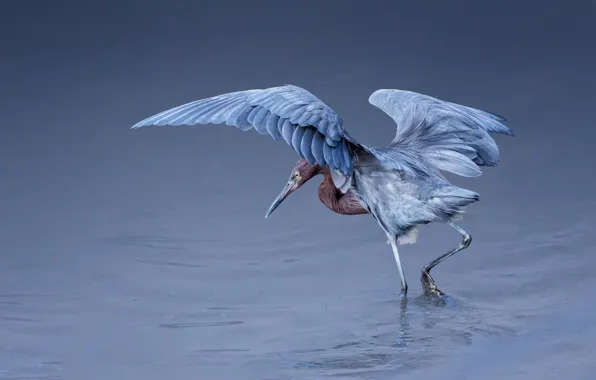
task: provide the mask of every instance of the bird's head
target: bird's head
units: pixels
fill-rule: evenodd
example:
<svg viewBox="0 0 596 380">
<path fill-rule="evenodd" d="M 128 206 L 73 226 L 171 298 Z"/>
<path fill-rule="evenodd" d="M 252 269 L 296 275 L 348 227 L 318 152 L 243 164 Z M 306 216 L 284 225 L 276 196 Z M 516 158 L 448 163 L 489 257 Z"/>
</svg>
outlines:
<svg viewBox="0 0 596 380">
<path fill-rule="evenodd" d="M 323 170 L 323 167 L 317 164 L 309 164 L 307 160 L 301 159 L 296 164 L 292 170 L 289 180 L 283 189 L 274 201 L 268 210 L 265 217 L 267 218 L 290 194 L 298 189 L 305 183 Z"/>
</svg>

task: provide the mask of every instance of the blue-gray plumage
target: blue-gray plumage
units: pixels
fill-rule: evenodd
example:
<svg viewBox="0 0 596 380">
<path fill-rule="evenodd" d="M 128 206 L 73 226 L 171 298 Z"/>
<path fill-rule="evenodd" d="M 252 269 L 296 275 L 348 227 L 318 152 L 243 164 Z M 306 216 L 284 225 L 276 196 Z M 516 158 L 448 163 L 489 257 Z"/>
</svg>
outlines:
<svg viewBox="0 0 596 380">
<path fill-rule="evenodd" d="M 301 158 L 284 189 L 267 212 L 267 217 L 292 192 L 317 174 L 325 174 L 326 181 L 320 186 L 334 186 L 337 191 L 319 191 L 320 198 L 330 209 L 343 214 L 370 213 L 385 232 L 392 247 L 401 278 L 402 295 L 407 295 L 407 285 L 398 254 L 398 245 L 416 242 L 417 226 L 437 221 L 447 223 L 463 235 L 462 243 L 447 253 L 424 267 L 421 280 L 427 296 L 444 296 L 430 275 L 430 270 L 443 260 L 469 245 L 471 237 L 452 221 L 463 213 L 466 206 L 480 199 L 477 193 L 449 184 L 442 172 L 450 172 L 467 178 L 481 175 L 480 166 L 496 166 L 499 161 L 499 149 L 490 134 L 513 135 L 501 116 L 409 91 L 384 89 L 375 91 L 368 101 L 389 115 L 397 123 L 397 132 L 392 142 L 385 148 L 374 148 L 356 142 L 345 130 L 340 116 L 311 93 L 297 86 L 287 85 L 267 89 L 239 91 L 199 100 L 164 111 L 135 124 L 133 128 L 152 125 L 169 125 L 228 124 L 244 131 L 254 128 L 258 133 L 271 136 L 275 142 L 285 141 Z"/>
<path fill-rule="evenodd" d="M 163 112 L 135 124 L 133 128 L 150 125 L 168 125 L 225 124 L 235 126 L 244 131 L 254 128 L 260 134 L 268 134 L 277 142 L 284 140 L 303 158 L 308 160 L 311 164 L 316 162 L 322 165 L 329 164 L 332 168 L 351 175 L 353 167 L 349 146 L 349 138 L 343 127 L 343 122 L 337 114 L 312 94 L 296 86 L 283 86 L 260 90 L 251 90 L 234 92 L 192 102 Z"/>
</svg>

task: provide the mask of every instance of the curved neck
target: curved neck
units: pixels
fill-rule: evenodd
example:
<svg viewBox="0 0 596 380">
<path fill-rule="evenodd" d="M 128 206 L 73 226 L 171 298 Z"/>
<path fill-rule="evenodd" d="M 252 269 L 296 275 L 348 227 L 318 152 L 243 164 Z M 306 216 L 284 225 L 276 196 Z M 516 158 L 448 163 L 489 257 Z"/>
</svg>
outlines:
<svg viewBox="0 0 596 380">
<path fill-rule="evenodd" d="M 324 176 L 324 180 L 332 180 L 331 174 L 329 166 L 324 166 L 318 170 L 317 174 L 320 174 Z"/>
<path fill-rule="evenodd" d="M 324 177 L 322 182 L 319 186 L 326 185 L 331 185 L 332 187 L 337 189 L 333 181 L 330 170 L 329 166 L 325 166 L 318 171 L 318 174 L 320 174 Z"/>
<path fill-rule="evenodd" d="M 348 191 L 345 195 L 335 186 L 332 178 L 331 173 L 328 167 L 325 168 L 319 170 L 318 174 L 322 174 L 324 178 L 323 182 L 319 185 L 318 194 L 320 201 L 331 210 L 339 214 L 348 215 L 356 215 L 369 213 L 362 206 L 357 198 Z"/>
</svg>

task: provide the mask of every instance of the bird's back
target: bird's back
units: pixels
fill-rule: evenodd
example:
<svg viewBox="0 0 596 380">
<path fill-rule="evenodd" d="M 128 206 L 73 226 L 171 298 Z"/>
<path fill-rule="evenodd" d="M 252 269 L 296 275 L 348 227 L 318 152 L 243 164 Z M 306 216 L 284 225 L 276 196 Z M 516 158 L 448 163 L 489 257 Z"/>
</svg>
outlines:
<svg viewBox="0 0 596 380">
<path fill-rule="evenodd" d="M 398 169 L 387 167 L 385 162 L 370 154 L 363 151 L 357 162 L 352 179 L 351 191 L 357 196 L 362 204 L 375 218 L 384 230 L 394 236 L 406 236 L 414 226 L 437 221 L 447 221 L 457 217 L 464 212 L 465 207 L 479 199 L 479 195 L 475 192 L 452 185 L 447 180 L 431 175 L 413 175 Z"/>
</svg>

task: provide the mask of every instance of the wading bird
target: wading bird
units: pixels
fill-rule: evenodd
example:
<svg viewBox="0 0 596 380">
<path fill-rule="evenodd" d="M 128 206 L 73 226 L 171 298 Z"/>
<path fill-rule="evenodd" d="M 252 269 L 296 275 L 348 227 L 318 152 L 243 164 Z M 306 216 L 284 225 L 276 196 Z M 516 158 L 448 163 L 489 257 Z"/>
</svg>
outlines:
<svg viewBox="0 0 596 380">
<path fill-rule="evenodd" d="M 435 222 L 446 223 L 462 235 L 462 242 L 451 250 L 425 265 L 422 270 L 421 280 L 425 296 L 442 299 L 445 294 L 439 290 L 430 274 L 431 269 L 470 244 L 471 236 L 452 221 L 463 213 L 466 206 L 480 199 L 476 192 L 451 185 L 442 172 L 450 172 L 463 177 L 472 177 L 481 175 L 480 166 L 496 166 L 499 161 L 499 149 L 490 134 L 514 135 L 503 123 L 505 118 L 488 112 L 441 100 L 414 92 L 391 89 L 376 90 L 369 98 L 369 102 L 389 115 L 397 123 L 397 133 L 389 145 L 383 148 L 370 147 L 356 142 L 345 129 L 341 117 L 313 94 L 297 86 L 287 85 L 277 87 L 232 92 L 195 101 L 166 110 L 136 124 L 131 128 L 168 125 L 226 124 L 246 131 L 253 128 L 262 135 L 269 135 L 277 142 L 285 141 L 301 158 L 294 167 L 287 183 L 266 214 L 266 218 L 293 192 L 319 173 L 325 177 L 318 191 L 320 200 L 333 211 L 342 214 L 370 214 L 385 232 L 391 245 L 401 281 L 401 294 L 405 298 L 408 287 L 398 253 L 398 245 L 416 242 L 417 226 Z"/>
</svg>

